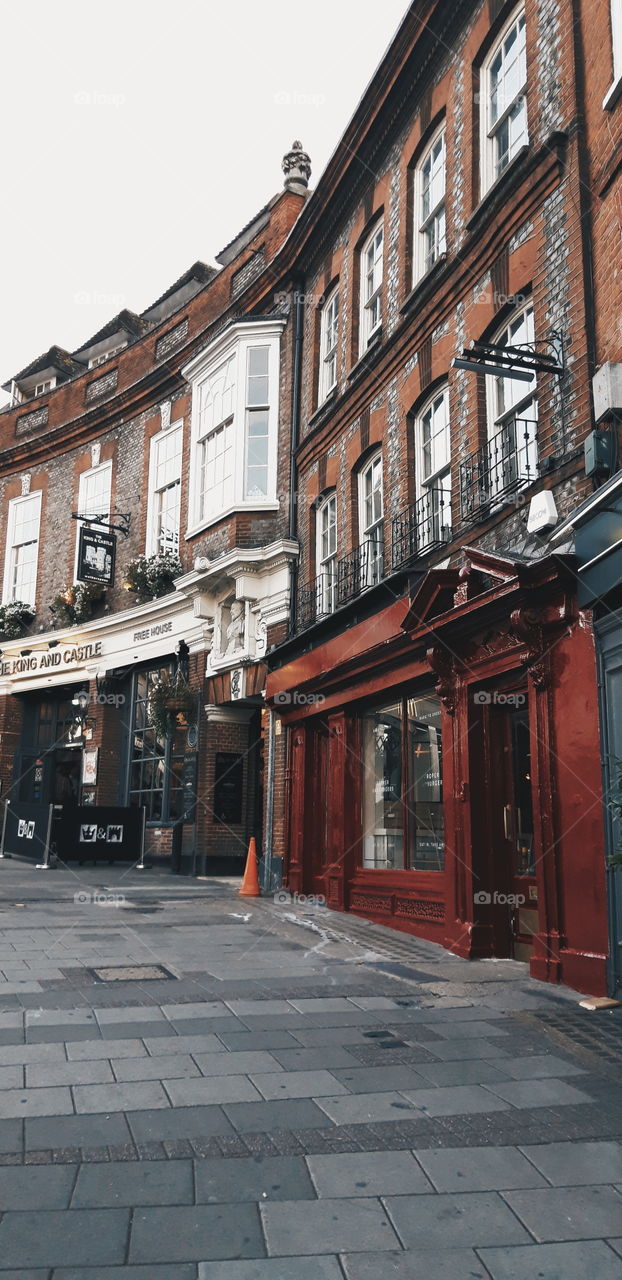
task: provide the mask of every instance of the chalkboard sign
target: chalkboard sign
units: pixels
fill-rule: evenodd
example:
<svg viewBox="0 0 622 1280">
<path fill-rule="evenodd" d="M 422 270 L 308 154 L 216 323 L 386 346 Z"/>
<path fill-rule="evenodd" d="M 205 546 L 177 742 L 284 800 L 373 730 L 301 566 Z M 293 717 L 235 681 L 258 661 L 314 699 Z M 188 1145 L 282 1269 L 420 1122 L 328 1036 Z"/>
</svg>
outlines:
<svg viewBox="0 0 622 1280">
<path fill-rule="evenodd" d="M 197 753 L 190 753 L 185 756 L 183 766 L 183 820 L 187 823 L 194 823 L 196 819 L 197 785 Z"/>
<path fill-rule="evenodd" d="M 217 752 L 215 758 L 214 807 L 214 822 L 221 825 L 231 825 L 242 824 L 243 787 L 243 756 L 237 753 Z"/>
</svg>

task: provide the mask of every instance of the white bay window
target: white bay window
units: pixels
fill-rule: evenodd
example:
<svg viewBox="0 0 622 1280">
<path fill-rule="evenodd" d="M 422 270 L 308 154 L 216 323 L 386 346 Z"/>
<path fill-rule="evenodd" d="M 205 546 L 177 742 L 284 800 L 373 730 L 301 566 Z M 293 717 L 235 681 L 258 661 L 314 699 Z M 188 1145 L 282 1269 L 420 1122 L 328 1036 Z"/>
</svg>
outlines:
<svg viewBox="0 0 622 1280">
<path fill-rule="evenodd" d="M 193 389 L 192 434 L 188 537 L 237 509 L 275 509 L 278 429 L 279 351 L 282 323 L 273 321 L 243 322 L 231 327 L 183 370 Z"/>
</svg>

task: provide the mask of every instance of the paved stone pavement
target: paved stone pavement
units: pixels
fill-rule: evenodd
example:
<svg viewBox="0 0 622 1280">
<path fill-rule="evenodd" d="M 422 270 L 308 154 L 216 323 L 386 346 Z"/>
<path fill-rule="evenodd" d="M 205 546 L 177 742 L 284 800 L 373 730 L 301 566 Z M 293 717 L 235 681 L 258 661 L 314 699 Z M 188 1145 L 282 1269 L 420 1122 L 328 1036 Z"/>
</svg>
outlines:
<svg viewBox="0 0 622 1280">
<path fill-rule="evenodd" d="M 20 1280 L 475 1280 L 622 1280 L 622 1094 L 619 1077 L 622 1017 L 579 1010 L 577 994 L 531 982 L 517 963 L 464 963 L 435 946 L 324 909 L 237 897 L 235 881 L 186 881 L 161 873 L 102 867 L 44 872 L 7 860 L 0 863 L 0 1276 Z"/>
</svg>

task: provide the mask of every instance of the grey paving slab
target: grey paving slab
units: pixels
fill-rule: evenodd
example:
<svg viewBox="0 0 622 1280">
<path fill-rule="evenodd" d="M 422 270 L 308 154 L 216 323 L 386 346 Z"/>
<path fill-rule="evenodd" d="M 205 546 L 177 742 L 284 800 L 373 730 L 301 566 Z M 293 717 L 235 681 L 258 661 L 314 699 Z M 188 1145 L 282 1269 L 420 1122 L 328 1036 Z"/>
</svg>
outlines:
<svg viewBox="0 0 622 1280">
<path fill-rule="evenodd" d="M 525 1280 L 532 1277 L 542 1280 L 584 1280 L 588 1277 L 593 1277 L 597 1280 L 622 1280 L 622 1267 L 620 1261 L 603 1240 L 586 1242 L 532 1245 L 525 1247 L 501 1248 L 485 1248 L 480 1251 L 482 1260 L 493 1280 Z"/>
<path fill-rule="evenodd" d="M 503 1066 L 504 1071 L 516 1080 L 571 1076 L 585 1074 L 580 1068 L 554 1055 L 542 1054 L 535 1054 L 528 1056 L 510 1058 Z"/>
<path fill-rule="evenodd" d="M 0 1090 L 22 1088 L 24 1081 L 24 1069 L 20 1064 L 14 1066 L 0 1067 Z"/>
<path fill-rule="evenodd" d="M 116 1146 L 128 1143 L 132 1139 L 125 1117 L 119 1113 L 109 1115 L 78 1115 L 59 1117 L 35 1118 L 26 1120 L 25 1133 L 25 1146 L 28 1151 L 50 1150 L 54 1148 Z"/>
<path fill-rule="evenodd" d="M 103 1027 L 108 1024 L 112 1024 L 128 1022 L 157 1022 L 165 1020 L 164 1014 L 157 1006 L 150 1005 L 146 1006 L 121 1007 L 107 1008 L 98 1008 L 96 1012 L 97 1021 Z"/>
<path fill-rule="evenodd" d="M 487 1193 L 389 1197 L 385 1201 L 389 1214 L 405 1249 L 427 1250 L 480 1247 L 487 1245 L 530 1244 L 530 1236 L 499 1195 Z M 539 1195 L 540 1191 L 527 1194 Z"/>
<path fill-rule="evenodd" d="M 263 1073 L 282 1073 L 282 1067 L 271 1054 L 265 1051 L 236 1052 L 209 1054 L 196 1053 L 194 1059 L 205 1076 Z"/>
<path fill-rule="evenodd" d="M 173 1106 L 188 1106 L 257 1101 L 263 1096 L 245 1075 L 234 1074 L 230 1076 L 219 1075 L 215 1076 L 201 1077 L 194 1079 L 176 1079 L 163 1081 Z"/>
<path fill-rule="evenodd" d="M 327 1128 L 332 1127 L 332 1122 L 318 1104 L 306 1098 L 288 1100 L 234 1103 L 225 1105 L 224 1109 L 227 1116 L 238 1131 L 242 1133 L 264 1132 L 269 1133 L 276 1131 Z"/>
<path fill-rule="evenodd" d="M 0 1047 L 0 1066 L 19 1064 L 66 1061 L 65 1049 L 62 1043 L 29 1045 L 20 1042 L 19 1044 L 7 1044 Z"/>
<path fill-rule="evenodd" d="M 335 1070 L 334 1075 L 351 1093 L 364 1093 L 390 1091 L 399 1091 L 403 1089 L 413 1089 L 424 1087 L 427 1082 L 418 1074 L 418 1070 L 408 1065 L 397 1065 L 370 1067 L 358 1067 L 351 1070 Z"/>
<path fill-rule="evenodd" d="M 273 1200 L 308 1200 L 317 1197 L 303 1157 L 268 1156 L 270 1157 L 238 1158 L 234 1160 L 210 1159 L 201 1159 L 196 1162 L 196 1203 L 235 1202 Z"/>
<path fill-rule="evenodd" d="M 358 1059 L 346 1049 L 338 1046 L 326 1046 L 314 1049 L 294 1048 L 274 1049 L 271 1056 L 283 1068 L 288 1071 L 326 1069 L 333 1070 L 339 1068 L 356 1068 L 360 1066 Z"/>
<path fill-rule="evenodd" d="M 414 1105 L 400 1093 L 393 1091 L 387 1091 L 318 1098 L 318 1105 L 337 1125 L 352 1124 L 363 1124 L 387 1121 L 396 1122 L 406 1116 L 414 1116 Z"/>
<path fill-rule="evenodd" d="M 100 1031 L 96 1024 L 92 1028 L 81 1025 L 67 1024 L 63 1025 L 32 1027 L 26 1029 L 26 1044 L 32 1044 L 66 1042 L 96 1039 L 100 1038 Z"/>
<path fill-rule="evenodd" d="M 202 1002 L 175 1004 L 166 1004 L 161 1007 L 163 1016 L 173 1021 L 212 1018 L 231 1018 L 231 1007 L 220 1001 L 206 1001 Z"/>
<path fill-rule="evenodd" d="M 286 1098 L 307 1098 L 345 1094 L 349 1091 L 328 1070 L 285 1072 L 281 1070 L 275 1073 L 255 1074 L 251 1076 L 252 1082 L 266 1100 Z"/>
<path fill-rule="evenodd" d="M 433 1187 L 412 1154 L 407 1151 L 368 1151 L 360 1152 L 308 1156 L 307 1161 L 319 1198 L 366 1197 L 384 1196 L 395 1194 L 417 1194 L 433 1192 Z"/>
<path fill-rule="evenodd" d="M 229 1019 L 202 1019 L 198 1018 L 186 1020 L 182 1018 L 168 1024 L 173 1034 L 177 1036 L 219 1034 L 231 1025 L 242 1026 L 232 1015 Z M 149 1033 L 146 1029 L 144 1033 L 146 1038 Z"/>
<path fill-rule="evenodd" d="M 207 1106 L 170 1108 L 166 1110 L 128 1112 L 126 1118 L 136 1143 L 171 1141 L 190 1138 L 203 1138 L 234 1133 L 234 1127 L 220 1106 Z M 233 1104 L 240 1106 L 251 1106 L 257 1104 Z"/>
<path fill-rule="evenodd" d="M 182 1264 L 178 1263 L 171 1266 L 157 1266 L 106 1267 L 102 1268 L 98 1267 L 83 1269 L 66 1268 L 54 1269 L 54 1280 L 196 1280 L 197 1271 L 194 1263 Z"/>
<path fill-rule="evenodd" d="M 111 1064 L 116 1080 L 120 1082 L 161 1080 L 165 1077 L 170 1079 L 199 1077 L 201 1073 L 198 1067 L 190 1055 L 164 1054 L 160 1057 L 146 1058 L 124 1058 L 117 1060 L 113 1059 Z"/>
<path fill-rule="evenodd" d="M 10 1120 L 0 1121 L 0 1153 L 5 1154 L 20 1151 L 23 1145 L 23 1121 L 18 1119 Z"/>
<path fill-rule="evenodd" d="M 458 1022 L 454 1019 L 448 1024 L 439 1021 L 434 1028 L 438 1035 L 449 1039 L 480 1038 L 487 1039 L 491 1037 L 505 1036 L 509 1033 L 506 1028 L 496 1023 L 475 1020 Z"/>
<path fill-rule="evenodd" d="M 160 1081 L 148 1080 L 144 1081 L 94 1085 L 80 1085 L 73 1088 L 76 1113 L 81 1114 L 95 1114 L 105 1112 L 145 1110 L 170 1107 L 170 1101 Z"/>
<path fill-rule="evenodd" d="M 129 1210 L 40 1211 L 7 1212 L 0 1223 L 0 1257 L 5 1268 L 78 1265 L 87 1266 L 91 1263 L 111 1264 L 124 1262 L 129 1221 Z"/>
<path fill-rule="evenodd" d="M 213 1034 L 181 1035 L 171 1040 L 167 1037 L 163 1042 L 162 1038 L 152 1038 L 146 1035 L 144 1042 L 147 1052 L 152 1056 L 169 1055 L 173 1053 L 178 1054 L 211 1053 L 226 1053 L 225 1046 L 217 1036 Z M 116 1044 L 113 1051 L 113 1057 L 118 1057 Z"/>
<path fill-rule="evenodd" d="M 221 1045 L 232 1051 L 256 1051 L 299 1048 L 299 1044 L 289 1032 L 281 1029 L 272 1029 L 264 1031 L 252 1031 L 239 1029 L 235 1031 L 220 1031 L 217 1039 Z"/>
<path fill-rule="evenodd" d="M 366 1044 L 363 1032 L 358 1027 L 344 1026 L 333 1028 L 298 1027 L 291 1032 L 295 1040 L 305 1047 L 316 1047 L 326 1045 Z"/>
<path fill-rule="evenodd" d="M 24 1089 L 6 1090 L 0 1094 L 0 1118 L 15 1118 L 33 1116 L 58 1116 L 71 1115 L 75 1112 L 70 1089 L 66 1087 L 32 1089 Z"/>
<path fill-rule="evenodd" d="M 67 1045 L 67 1056 L 70 1061 L 81 1061 L 89 1059 L 146 1056 L 147 1050 L 139 1038 L 115 1040 L 114 1045 L 104 1040 L 71 1043 Z"/>
<path fill-rule="evenodd" d="M 582 1186 L 576 1187 L 541 1189 L 534 1191 L 510 1191 L 505 1193 L 504 1197 L 520 1219 L 539 1242 L 548 1242 L 597 1238 L 619 1234 L 622 1218 L 622 1198 L 613 1188 L 606 1186 Z"/>
<path fill-rule="evenodd" d="M 198 1280 L 343 1280 L 343 1273 L 336 1258 L 316 1256 L 312 1258 L 299 1256 L 282 1259 L 258 1259 L 220 1263 L 199 1263 Z"/>
<path fill-rule="evenodd" d="M 435 1040 L 429 1047 L 431 1052 L 442 1061 L 460 1061 L 474 1059 L 496 1060 L 497 1058 L 507 1060 L 509 1055 L 501 1040 L 495 1043 L 489 1040 L 466 1039 Z"/>
<path fill-rule="evenodd" d="M 523 1152 L 554 1186 L 565 1186 L 612 1183 L 622 1181 L 622 1142 L 563 1142 L 521 1147 Z"/>
<path fill-rule="evenodd" d="M 484 1088 L 518 1108 L 552 1107 L 590 1103 L 594 1100 L 589 1094 L 559 1079 L 550 1078 L 515 1081 L 508 1083 L 488 1083 Z"/>
<path fill-rule="evenodd" d="M 441 1087 L 502 1082 L 508 1079 L 506 1061 L 499 1059 L 494 1062 L 477 1059 L 470 1059 L 466 1061 L 432 1062 L 418 1063 L 416 1069 L 419 1075 L 432 1085 Z"/>
<path fill-rule="evenodd" d="M 615 1239 L 611 1237 L 607 1242 L 612 1249 L 622 1258 L 622 1238 Z"/>
<path fill-rule="evenodd" d="M 420 1254 L 415 1252 L 346 1254 L 340 1258 L 347 1280 L 490 1280 L 489 1273 L 472 1250 L 464 1249 L 448 1250 L 440 1249 L 433 1252 L 425 1251 Z M 520 1280 L 527 1280 L 528 1272 Z"/>
<path fill-rule="evenodd" d="M 75 1168 L 68 1166 L 16 1166 L 0 1168 L 0 1213 L 10 1210 L 63 1209 L 69 1206 L 76 1175 Z M 0 1256 L 0 1270 L 3 1264 Z"/>
<path fill-rule="evenodd" d="M 396 1249 L 398 1241 L 385 1210 L 378 1200 L 370 1199 L 326 1199 L 314 1202 L 286 1202 L 260 1205 L 269 1256 L 297 1255 L 303 1249 L 303 1255 L 334 1253 L 338 1251 L 369 1251 L 372 1246 L 377 1250 L 386 1245 L 387 1250 Z"/>
<path fill-rule="evenodd" d="M 548 1185 L 545 1180 L 522 1154 L 514 1146 L 415 1150 L 414 1154 L 438 1192 L 463 1192 L 490 1191 L 517 1188 L 529 1188 Z"/>
<path fill-rule="evenodd" d="M 56 1026 L 81 1025 L 97 1029 L 97 1023 L 96 1016 L 93 1010 L 87 1008 L 69 1009 L 52 1009 L 26 1010 L 24 1021 L 27 1028 L 32 1028 L 38 1026 Z"/>
<path fill-rule="evenodd" d="M 280 1015 L 292 1016 L 293 1010 L 293 1002 L 281 999 L 257 1001 L 240 999 L 227 1001 L 228 1008 L 238 1017 L 255 1016 L 262 1017 Z"/>
<path fill-rule="evenodd" d="M 322 1012 L 353 1013 L 353 1005 L 346 997 L 307 997 L 291 999 L 290 1004 L 301 1013 L 317 1013 Z M 356 1008 L 363 1009 L 360 1004 Z"/>
<path fill-rule="evenodd" d="M 108 1163 L 88 1163 L 80 1166 L 72 1202 L 72 1208 L 141 1206 L 194 1204 L 194 1187 L 193 1166 L 191 1160 L 172 1160 L 135 1163 L 112 1162 Z"/>
<path fill-rule="evenodd" d="M 176 1033 L 174 1027 L 166 1021 L 158 1022 L 134 1022 L 106 1024 L 99 1029 L 103 1042 L 125 1041 L 127 1039 L 157 1038 L 169 1041 L 173 1039 Z"/>
<path fill-rule="evenodd" d="M 95 1084 L 103 1084 L 114 1080 L 109 1062 L 105 1060 L 94 1059 L 81 1062 L 61 1062 L 46 1064 L 37 1064 L 27 1065 L 25 1069 L 26 1077 L 26 1084 L 28 1088 L 38 1088 L 62 1085 Z"/>
<path fill-rule="evenodd" d="M 265 1247 L 256 1204 L 237 1204 L 233 1205 L 203 1205 L 188 1207 L 139 1209 L 134 1214 L 130 1240 L 129 1261 L 138 1263 L 188 1261 L 201 1261 L 265 1256 Z"/>
</svg>

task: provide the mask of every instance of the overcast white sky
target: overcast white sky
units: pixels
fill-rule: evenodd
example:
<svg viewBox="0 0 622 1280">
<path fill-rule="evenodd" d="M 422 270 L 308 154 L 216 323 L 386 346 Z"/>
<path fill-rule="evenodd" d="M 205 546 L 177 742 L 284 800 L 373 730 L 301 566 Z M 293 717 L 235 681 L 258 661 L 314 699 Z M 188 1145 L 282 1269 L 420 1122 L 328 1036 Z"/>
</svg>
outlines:
<svg viewBox="0 0 622 1280">
<path fill-rule="evenodd" d="M 216 254 L 282 184 L 281 158 L 296 137 L 301 139 L 313 162 L 312 184 L 317 180 L 408 5 L 405 0 L 314 0 L 302 6 L 287 0 L 110 0 L 104 5 L 75 0 L 2 0 L 0 7 L 2 157 L 0 255 L 0 383 L 5 381 L 54 343 L 72 351 L 123 307 L 141 312 L 197 259 L 212 262 Z"/>
</svg>

